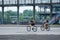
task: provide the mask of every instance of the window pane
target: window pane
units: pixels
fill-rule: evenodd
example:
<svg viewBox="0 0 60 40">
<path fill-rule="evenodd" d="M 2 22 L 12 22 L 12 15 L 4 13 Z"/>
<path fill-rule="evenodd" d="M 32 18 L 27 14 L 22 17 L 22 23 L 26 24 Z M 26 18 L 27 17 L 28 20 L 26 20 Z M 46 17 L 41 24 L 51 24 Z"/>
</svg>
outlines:
<svg viewBox="0 0 60 40">
<path fill-rule="evenodd" d="M 32 4 L 33 2 L 33 0 L 26 0 L 26 4 Z"/>
<path fill-rule="evenodd" d="M 4 4 L 17 4 L 17 0 L 4 0 Z"/>
<path fill-rule="evenodd" d="M 50 20 L 52 20 L 51 24 L 60 24 L 60 4 L 55 4 L 53 5 L 52 3 L 52 19 Z"/>
<path fill-rule="evenodd" d="M 16 24 L 17 22 L 17 7 L 4 7 L 4 24 Z"/>
<path fill-rule="evenodd" d="M 44 7 L 41 7 L 40 9 L 40 13 L 41 11 L 43 14 L 44 10 Z"/>
<path fill-rule="evenodd" d="M 22 24 L 28 24 L 30 20 L 30 19 L 33 15 L 33 7 L 31 6 L 21 6 L 23 7 L 19 7 L 19 23 Z"/>
<path fill-rule="evenodd" d="M 43 6 L 38 6 L 40 10 L 40 13 L 50 13 L 50 6 L 46 5 L 41 5 Z"/>
<path fill-rule="evenodd" d="M 20 5 L 21 4 L 24 4 L 24 0 L 19 0 Z"/>
<path fill-rule="evenodd" d="M 2 5 L 2 0 L 0 0 L 0 5 Z"/>
<path fill-rule="evenodd" d="M 50 3 L 50 0 L 42 0 L 42 3 Z"/>
<path fill-rule="evenodd" d="M 52 12 L 55 13 L 60 13 L 60 4 L 57 4 L 53 5 L 53 7 Z"/>
<path fill-rule="evenodd" d="M 60 0 L 52 0 L 52 3 L 60 3 Z"/>
<path fill-rule="evenodd" d="M 35 0 L 35 3 L 41 3 L 41 0 Z"/>
<path fill-rule="evenodd" d="M 19 0 L 19 4 L 32 4 L 33 2 L 33 0 Z"/>
<path fill-rule="evenodd" d="M 35 0 L 35 3 L 50 3 L 50 0 Z"/>
</svg>

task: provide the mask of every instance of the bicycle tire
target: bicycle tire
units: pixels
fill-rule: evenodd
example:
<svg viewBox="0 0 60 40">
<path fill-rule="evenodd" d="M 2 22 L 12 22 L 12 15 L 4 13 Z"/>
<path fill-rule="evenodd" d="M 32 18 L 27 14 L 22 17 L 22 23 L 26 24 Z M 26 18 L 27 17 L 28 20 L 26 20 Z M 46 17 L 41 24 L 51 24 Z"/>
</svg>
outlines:
<svg viewBox="0 0 60 40">
<path fill-rule="evenodd" d="M 46 30 L 49 31 L 50 31 L 50 26 L 48 26 Z"/>
<path fill-rule="evenodd" d="M 27 26 L 27 31 L 30 32 L 31 31 L 31 27 L 29 26 Z"/>
<path fill-rule="evenodd" d="M 42 25 L 40 28 L 43 32 L 44 30 L 43 26 Z"/>
<path fill-rule="evenodd" d="M 33 31 L 36 32 L 37 30 L 37 26 L 33 26 Z"/>
</svg>

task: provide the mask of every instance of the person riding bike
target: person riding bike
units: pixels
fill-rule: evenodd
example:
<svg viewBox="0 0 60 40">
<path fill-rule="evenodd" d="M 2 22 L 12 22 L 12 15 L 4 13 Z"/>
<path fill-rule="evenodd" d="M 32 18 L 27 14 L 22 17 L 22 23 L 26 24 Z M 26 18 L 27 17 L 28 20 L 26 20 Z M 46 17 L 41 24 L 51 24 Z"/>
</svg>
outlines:
<svg viewBox="0 0 60 40">
<path fill-rule="evenodd" d="M 30 26 L 34 26 L 35 25 L 34 18 L 32 16 L 29 22 L 30 24 Z"/>
<path fill-rule="evenodd" d="M 48 20 L 46 20 L 43 26 L 44 26 L 44 29 L 46 29 L 48 25 Z"/>
<path fill-rule="evenodd" d="M 33 29 L 32 25 L 33 27 L 35 24 L 34 19 L 35 18 L 31 17 L 29 23 L 30 27 L 32 27 L 32 31 Z"/>
</svg>

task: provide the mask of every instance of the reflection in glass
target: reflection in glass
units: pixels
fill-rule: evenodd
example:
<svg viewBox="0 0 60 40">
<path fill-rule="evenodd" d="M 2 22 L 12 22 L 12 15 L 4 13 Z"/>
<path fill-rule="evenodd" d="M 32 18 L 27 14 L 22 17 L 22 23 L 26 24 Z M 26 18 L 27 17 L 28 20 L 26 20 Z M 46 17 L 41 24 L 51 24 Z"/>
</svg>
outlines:
<svg viewBox="0 0 60 40">
<path fill-rule="evenodd" d="M 30 19 L 33 15 L 33 7 L 31 6 L 22 6 L 24 7 L 19 7 L 19 23 L 22 24 L 28 24 L 28 23 Z"/>
<path fill-rule="evenodd" d="M 50 10 L 49 6 L 46 7 L 46 6 L 41 7 L 43 6 L 36 6 L 35 9 L 36 9 L 35 16 L 35 21 L 37 24 L 41 24 L 45 22 L 46 19 L 50 20 Z M 48 12 L 49 14 L 47 14 Z"/>
<path fill-rule="evenodd" d="M 50 0 L 42 0 L 42 3 L 50 3 Z"/>
<path fill-rule="evenodd" d="M 4 24 L 16 24 L 17 22 L 17 7 L 4 7 Z"/>
<path fill-rule="evenodd" d="M 53 6 L 52 13 L 60 13 L 60 5 L 56 4 L 54 5 Z"/>
<path fill-rule="evenodd" d="M 50 3 L 50 0 L 35 0 L 35 3 Z"/>
<path fill-rule="evenodd" d="M 17 0 L 4 0 L 4 4 L 17 4 Z"/>
<path fill-rule="evenodd" d="M 40 7 L 41 12 L 43 13 L 44 11 L 44 7 Z"/>
<path fill-rule="evenodd" d="M 50 8 L 48 7 L 46 8 L 45 9 L 45 13 L 50 13 Z"/>
<path fill-rule="evenodd" d="M 33 2 L 33 0 L 19 0 L 19 4 L 32 4 Z"/>
<path fill-rule="evenodd" d="M 26 4 L 32 4 L 33 2 L 33 0 L 26 0 Z"/>
<path fill-rule="evenodd" d="M 60 0 L 52 0 L 52 3 L 59 3 L 60 1 Z"/>
<path fill-rule="evenodd" d="M 53 8 L 53 13 L 60 13 L 60 8 Z"/>
<path fill-rule="evenodd" d="M 41 3 L 41 0 L 35 0 L 35 3 Z"/>
<path fill-rule="evenodd" d="M 50 7 L 48 6 L 40 6 L 40 12 L 43 13 L 50 13 Z"/>
<path fill-rule="evenodd" d="M 0 6 L 2 4 L 2 0 L 0 0 Z"/>
</svg>

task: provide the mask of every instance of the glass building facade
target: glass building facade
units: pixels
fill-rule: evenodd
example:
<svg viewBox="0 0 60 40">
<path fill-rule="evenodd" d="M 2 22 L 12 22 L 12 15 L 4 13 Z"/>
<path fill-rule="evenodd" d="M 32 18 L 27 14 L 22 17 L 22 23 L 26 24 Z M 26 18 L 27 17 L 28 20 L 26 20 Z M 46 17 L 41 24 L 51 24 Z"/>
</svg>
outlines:
<svg viewBox="0 0 60 40">
<path fill-rule="evenodd" d="M 44 23 L 47 18 L 49 20 L 49 24 L 60 24 L 60 0 L 0 0 L 0 24 L 21 24 L 22 25 L 29 24 L 29 21 L 31 17 L 33 17 L 35 21 L 35 24 L 40 24 Z"/>
</svg>

